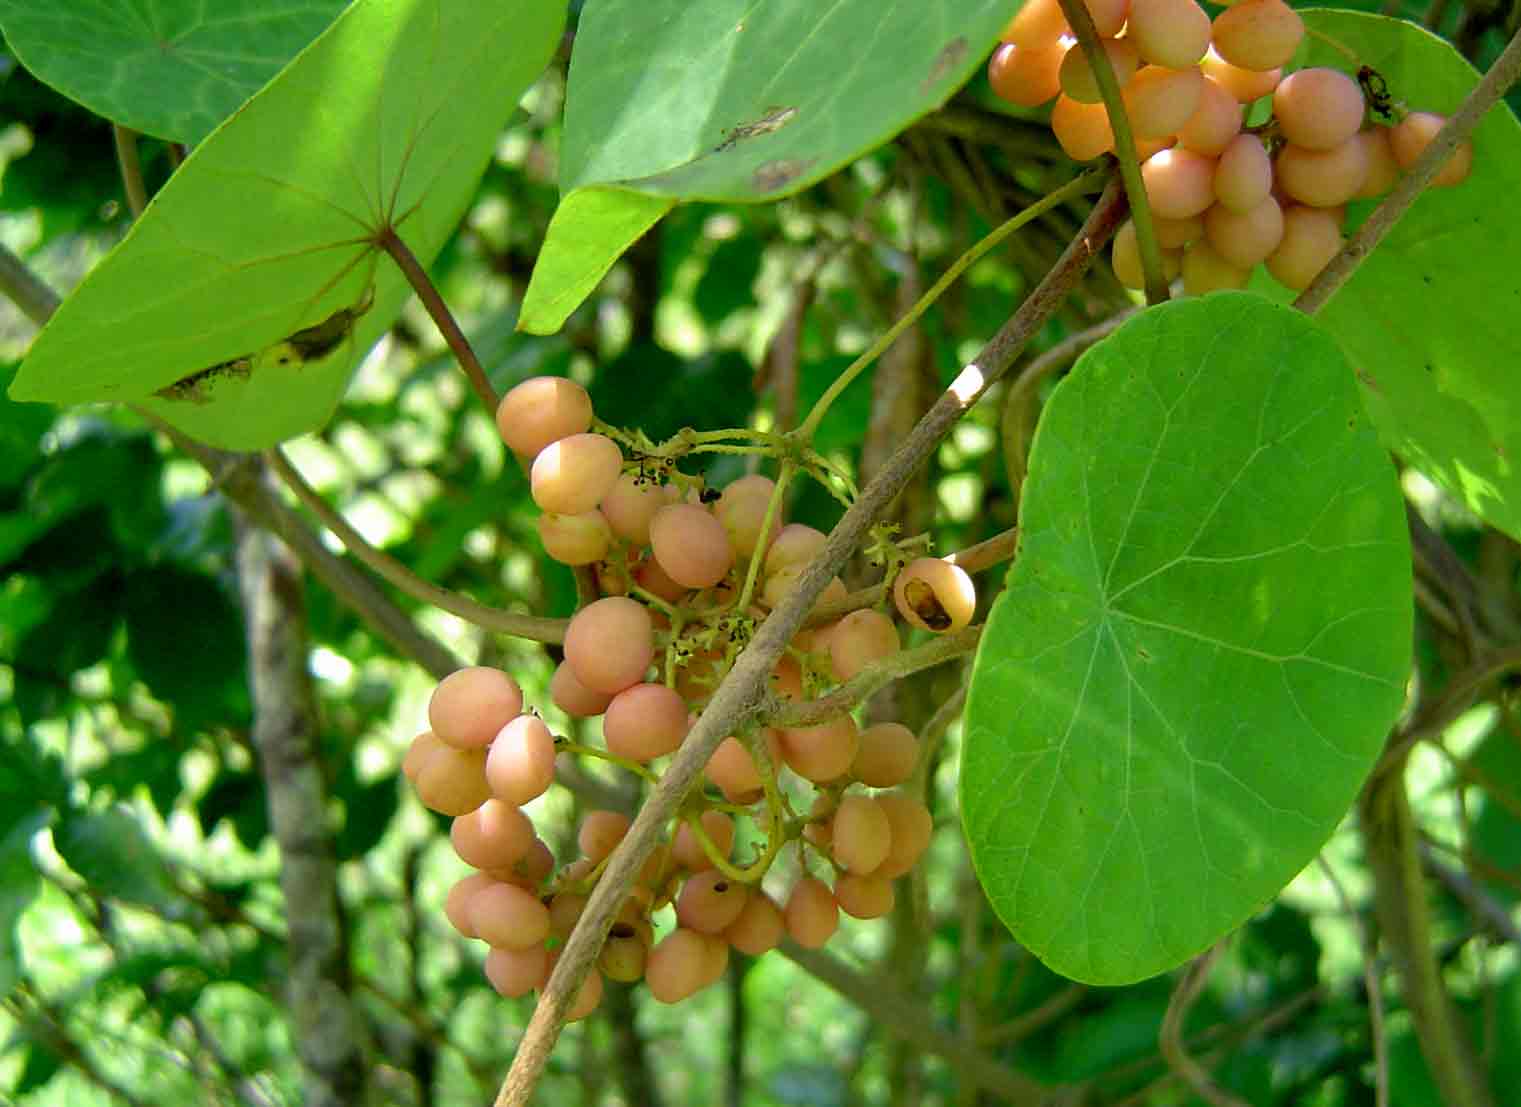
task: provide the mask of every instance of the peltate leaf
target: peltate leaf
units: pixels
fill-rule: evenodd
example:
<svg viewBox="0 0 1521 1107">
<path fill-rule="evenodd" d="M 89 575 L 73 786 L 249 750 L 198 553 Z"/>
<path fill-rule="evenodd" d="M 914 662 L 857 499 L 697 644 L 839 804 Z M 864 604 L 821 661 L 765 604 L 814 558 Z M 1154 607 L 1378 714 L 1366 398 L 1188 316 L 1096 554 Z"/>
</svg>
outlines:
<svg viewBox="0 0 1521 1107">
<path fill-rule="evenodd" d="M 0 0 L 0 26 L 11 50 L 36 77 L 100 115 L 146 134 L 186 143 L 197 143 L 269 80 L 332 21 L 349 0 L 218 0 L 213 6 L 204 0 L 72 0 L 66 3 L 39 3 L 34 0 Z"/>
<path fill-rule="evenodd" d="M 541 334 L 557 329 L 621 254 L 679 200 L 766 201 L 798 191 L 882 143 L 949 97 L 984 59 L 1012 12 L 1006 0 L 839 0 L 824 7 L 809 0 L 703 0 L 602 0 L 583 9 L 569 76 L 561 176 L 562 204 L 555 214 L 525 297 L 521 327 Z"/>
<path fill-rule="evenodd" d="M 512 0 L 484 5 L 465 0 L 356 0 L 309 48 L 195 151 L 154 200 L 123 243 L 95 268 L 39 335 L 10 390 L 13 397 L 69 404 L 96 400 L 133 401 L 206 442 L 238 449 L 257 449 L 320 426 L 330 417 L 360 357 L 390 325 L 409 291 L 399 270 L 378 252 L 377 235 L 393 228 L 425 265 L 438 253 L 472 195 L 504 121 L 559 41 L 565 0 Z"/>
<path fill-rule="evenodd" d="M 1152 307 L 1085 355 L 1053 395 L 1037 432 L 1021 514 L 1021 545 L 1005 592 L 995 604 L 975 662 L 961 780 L 963 818 L 976 870 L 995 910 L 1018 939 L 1058 972 L 1097 985 L 1130 983 L 1178 965 L 1248 919 L 1312 859 L 1351 803 L 1401 705 L 1411 650 L 1411 591 L 1408 540 L 1396 476 L 1361 408 L 1351 371 L 1334 343 L 1304 315 L 1246 293 L 1227 293 Z"/>
<path fill-rule="evenodd" d="M 1505 103 L 1494 106 L 1473 134 L 1475 157 L 1471 176 L 1459 187 L 1426 191 L 1317 317 L 1339 342 L 1358 371 L 1370 415 L 1386 443 L 1490 523 L 1521 538 L 1521 406 L 1512 368 L 1521 360 L 1521 336 L 1507 319 L 1521 300 L 1521 272 L 1513 262 L 1521 251 L 1521 226 L 1511 213 L 1521 188 L 1521 125 Z M 1477 71 L 1450 45 L 1414 24 L 1378 16 L 1342 11 L 1304 11 L 1307 27 L 1346 47 L 1383 75 L 1393 96 L 1413 109 L 1451 114 L 1478 80 Z M 1350 68 L 1346 56 L 1328 42 L 1308 35 L 1298 63 Z M 1373 206 L 1365 203 L 1351 209 L 1355 220 Z"/>
</svg>

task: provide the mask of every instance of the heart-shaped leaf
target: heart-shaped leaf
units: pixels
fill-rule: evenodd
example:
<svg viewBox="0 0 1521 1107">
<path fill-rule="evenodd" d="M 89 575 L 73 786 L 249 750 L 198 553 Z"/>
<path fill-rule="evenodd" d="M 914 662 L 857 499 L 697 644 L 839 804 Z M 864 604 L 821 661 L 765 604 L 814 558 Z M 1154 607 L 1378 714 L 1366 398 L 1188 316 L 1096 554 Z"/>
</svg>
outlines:
<svg viewBox="0 0 1521 1107">
<path fill-rule="evenodd" d="M 974 864 L 995 910 L 1019 940 L 1060 973 L 1099 985 L 1129 983 L 1178 965 L 1248 919 L 1312 859 L 1351 803 L 1401 705 L 1412 644 L 1409 542 L 1395 473 L 1362 410 L 1351 372 L 1335 344 L 1305 315 L 1246 293 L 1227 293 L 1152 307 L 1087 353 L 1051 398 L 1036 435 L 1021 513 L 1021 548 L 978 650 L 968 704 L 961 780 L 962 810 Z"/>
<path fill-rule="evenodd" d="M 337 16 L 349 0 L 218 0 L 214 7 L 203 0 L 74 0 L 45 4 L 34 0 L 0 0 L 0 25 L 10 49 L 37 78 L 108 119 L 150 135 L 191 144 L 197 143 L 266 83 Z"/>
<path fill-rule="evenodd" d="M 602 0 L 583 9 L 569 75 L 561 179 L 564 198 L 553 219 L 524 302 L 521 327 L 541 334 L 557 329 L 624 251 L 680 199 L 763 202 L 798 191 L 880 144 L 947 99 L 983 60 L 1016 7 L 1005 0 L 839 0 L 823 6 L 808 0 L 703 0 Z"/>
<path fill-rule="evenodd" d="M 388 327 L 410 292 L 398 269 L 378 253 L 377 236 L 392 228 L 426 265 L 457 226 L 510 111 L 558 44 L 565 0 L 512 0 L 484 5 L 465 0 L 357 0 L 302 55 L 191 155 L 118 248 L 94 269 L 39 335 L 11 387 L 12 398 L 65 403 L 105 400 L 134 401 L 206 442 L 237 449 L 257 449 L 321 426 L 331 415 L 360 357 Z"/>
</svg>

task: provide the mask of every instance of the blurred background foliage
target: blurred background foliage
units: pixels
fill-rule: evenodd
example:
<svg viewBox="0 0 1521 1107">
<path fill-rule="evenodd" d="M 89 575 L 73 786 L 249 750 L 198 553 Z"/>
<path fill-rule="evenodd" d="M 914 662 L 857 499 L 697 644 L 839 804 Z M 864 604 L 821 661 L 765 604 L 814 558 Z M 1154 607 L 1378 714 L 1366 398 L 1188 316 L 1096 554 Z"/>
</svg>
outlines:
<svg viewBox="0 0 1521 1107">
<path fill-rule="evenodd" d="M 282 1006 L 287 920 L 252 730 L 246 640 L 229 507 L 203 469 L 128 414 L 107 407 L 72 411 L 0 401 L 0 1102 L 39 1107 L 116 1104 L 297 1104 L 303 1076 Z M 557 336 L 516 334 L 514 313 L 556 200 L 556 153 L 566 57 L 563 51 L 504 134 L 472 209 L 433 271 L 500 391 L 530 374 L 564 373 L 588 385 L 601 418 L 661 437 L 682 428 L 790 421 L 956 256 L 1006 215 L 1068 178 L 1071 168 L 1038 118 L 1004 115 L 979 81 L 888 146 L 794 198 L 765 207 L 683 205 L 634 248 Z M 441 915 L 444 891 L 465 869 L 448 847 L 446 821 L 420 808 L 396 769 L 423 716 L 430 676 L 308 576 L 305 606 L 356 1008 L 379 1101 L 444 1107 L 488 1102 L 524 1028 L 532 1002 L 498 999 L 481 975 L 482 949 L 457 937 Z M 364 365 L 335 421 L 288 450 L 306 476 L 367 538 L 432 582 L 504 607 L 564 616 L 576 605 L 572 574 L 540 555 L 525 479 L 415 304 Z M 995 1101 L 952 1061 L 895 1030 L 891 1009 L 863 1010 L 787 957 L 734 964 L 726 985 L 671 1009 L 616 986 L 596 1016 L 567 1030 L 540 1096 L 545 1104 L 972 1104 Z M 1097 990 L 1058 979 L 1013 942 L 985 907 L 959 839 L 954 724 L 930 789 L 939 832 L 929 861 L 890 921 L 848 924 L 829 951 L 875 988 L 904 997 L 964 1045 L 1047 1083 L 1083 1083 L 1088 1103 L 1198 1103 L 1171 1075 L 1156 1045 L 1175 979 Z M 1360 936 L 1370 924 L 1369 875 L 1350 824 L 1326 849 L 1352 911 L 1321 869 L 1312 868 L 1230 942 L 1186 1024 L 1186 1039 L 1222 1085 L 1251 1104 L 1371 1105 L 1374 1060 Z M 1521 759 L 1510 687 L 1503 686 L 1416 753 L 1409 778 L 1431 870 L 1439 961 L 1498 1089 L 1521 1087 L 1521 998 L 1513 908 L 1521 894 Z M 0 240 L 64 290 L 127 228 L 109 125 L 34 81 L 0 49 Z M 1081 210 L 1057 210 L 981 263 L 928 313 L 888 390 L 864 380 L 829 414 L 819 444 L 856 473 L 892 426 L 884 391 L 938 388 L 1011 311 L 1080 224 Z M 1012 526 L 1017 498 L 998 447 L 1008 421 L 1029 422 L 996 392 L 959 428 L 903 510 L 947 552 Z M 1411 505 L 1510 623 L 1517 623 L 1516 546 L 1408 474 Z M 397 594 L 392 599 L 460 660 L 508 667 L 542 709 L 554 650 L 489 635 Z M 1439 1104 L 1385 961 L 1379 961 L 1395 1105 Z M 1428 16 L 1483 66 L 1515 17 L 1509 2 L 1437 0 Z M 566 850 L 580 808 L 615 785 L 594 766 L 533 806 L 542 834 Z M 1036 345 L 1042 349 L 1129 302 L 1101 266 Z M 956 673 L 930 673 L 895 690 L 897 713 L 919 726 L 957 686 Z M 1451 629 L 1421 618 L 1417 680 L 1440 685 L 1456 663 Z M 0 385 L 9 380 L 35 329 L 0 302 Z M 792 517 L 827 529 L 837 505 L 813 488 L 791 505 Z M 142 146 L 150 188 L 170 172 L 170 151 L 150 141 Z M 718 484 L 744 471 L 731 457 L 711 464 Z"/>
</svg>

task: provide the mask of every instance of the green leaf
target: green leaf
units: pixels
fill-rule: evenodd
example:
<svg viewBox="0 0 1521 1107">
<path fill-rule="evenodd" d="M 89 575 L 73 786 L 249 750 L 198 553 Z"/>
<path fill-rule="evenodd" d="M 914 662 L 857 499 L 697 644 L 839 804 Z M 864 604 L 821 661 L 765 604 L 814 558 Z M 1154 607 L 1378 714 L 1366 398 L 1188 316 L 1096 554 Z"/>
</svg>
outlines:
<svg viewBox="0 0 1521 1107">
<path fill-rule="evenodd" d="M 1086 354 L 1052 396 L 1037 432 L 1021 515 L 1021 548 L 978 651 L 968 705 L 961 782 L 963 816 L 974 864 L 995 911 L 1020 941 L 1058 972 L 1093 984 L 1131 983 L 1178 965 L 1248 919 L 1310 861 L 1345 813 L 1401 705 L 1410 655 L 1412 611 L 1408 541 L 1396 476 L 1364 415 L 1345 359 L 1312 319 L 1247 293 L 1227 293 L 1152 307 Z"/>
<path fill-rule="evenodd" d="M 32 838 L 48 821 L 50 813 L 35 811 L 26 818 L 14 823 L 0 839 L 0 994 L 9 994 L 22 976 L 21 950 L 16 935 L 16 923 L 40 890 L 41 878 L 32 860 L 30 849 Z"/>
<path fill-rule="evenodd" d="M 190 906 L 178 891 L 168 864 L 147 836 L 136 817 L 129 810 L 119 807 L 103 811 L 65 810 L 53 832 L 54 845 L 61 857 L 98 892 L 131 903 L 145 906 L 174 920 L 187 917 Z"/>
<path fill-rule="evenodd" d="M 1385 443 L 1493 525 L 1521 538 L 1521 410 L 1512 367 L 1521 361 L 1521 336 L 1512 324 L 1509 305 L 1521 304 L 1521 272 L 1513 261 L 1521 252 L 1521 225 L 1511 216 L 1515 198 L 1521 191 L 1521 125 L 1504 103 L 1494 106 L 1474 133 L 1475 156 L 1471 176 L 1460 187 L 1427 191 L 1317 317 L 1341 344 L 1358 372 L 1368 410 Z M 1450 114 L 1477 82 L 1478 72 L 1450 45 L 1413 24 L 1378 16 L 1338 11 L 1304 11 L 1307 27 L 1352 49 L 1361 61 L 1382 72 L 1395 99 L 1416 109 Z M 1331 45 L 1308 35 L 1299 62 L 1350 69 L 1350 62 Z M 1356 220 L 1374 205 L 1361 203 L 1351 210 Z"/>
<path fill-rule="evenodd" d="M 568 81 L 561 182 L 564 198 L 552 221 L 525 298 L 521 327 L 539 334 L 557 330 L 622 253 L 679 200 L 766 201 L 796 192 L 884 142 L 947 99 L 982 62 L 1011 14 L 1007 0 L 841 0 L 823 7 L 809 0 L 704 0 L 603 0 L 582 11 Z"/>
<path fill-rule="evenodd" d="M 22 1097 L 45 1086 L 62 1068 L 62 1061 L 41 1042 L 34 1040 L 27 1044 L 24 1065 L 13 1089 L 15 1096 Z"/>
<path fill-rule="evenodd" d="M 0 492 L 6 492 L 20 484 L 41 458 L 41 442 L 53 419 L 52 411 L 38 405 L 19 404 L 0 398 Z M 0 389 L 8 386 L 15 373 L 15 365 L 0 365 Z"/>
<path fill-rule="evenodd" d="M 196 805 L 196 814 L 204 836 L 209 837 L 223 819 L 229 820 L 234 834 L 246 849 L 256 850 L 269 833 L 265 795 L 260 778 L 251 772 L 223 769 Z"/>
<path fill-rule="evenodd" d="M 83 588 L 59 595 L 51 605 L 47 618 L 28 629 L 17 647 L 18 658 L 31 674 L 50 674 L 58 683 L 66 683 L 72 676 L 104 659 L 109 651 L 120 613 L 121 581 L 115 573 L 107 573 Z"/>
<path fill-rule="evenodd" d="M 1469 767 L 1475 780 L 1482 783 L 1482 788 L 1471 802 L 1473 809 L 1470 846 L 1480 864 L 1479 871 L 1521 872 L 1521 820 L 1515 813 L 1521 806 L 1521 745 L 1515 733 L 1503 720 L 1483 741 L 1470 758 Z M 1509 907 L 1520 898 L 1514 885 L 1502 879 L 1489 879 L 1484 882 L 1490 894 Z"/>
<path fill-rule="evenodd" d="M 486 5 L 460 0 L 356 0 L 326 32 L 190 156 L 123 241 L 69 297 L 37 339 L 11 388 L 11 397 L 69 404 L 98 400 L 136 402 L 196 437 L 220 446 L 253 450 L 319 427 L 330 417 L 360 357 L 390 325 L 410 291 L 398 269 L 374 245 L 378 234 L 393 228 L 425 265 L 438 253 L 468 204 L 508 113 L 559 42 L 564 0 L 514 0 Z"/>
<path fill-rule="evenodd" d="M 348 0 L 219 0 L 212 6 L 201 0 L 71 0 L 67 3 L 39 3 L 34 0 L 0 0 L 0 26 L 13 53 L 36 77 L 100 115 L 146 134 L 194 145 L 270 79 L 333 20 Z"/>
<path fill-rule="evenodd" d="M 169 566 L 162 566 L 133 572 L 126 578 L 124 614 L 127 631 L 127 654 L 137 673 L 157 698 L 173 707 L 182 725 L 190 728 L 215 719 L 226 725 L 246 722 L 245 652 L 241 612 L 209 576 Z"/>
</svg>

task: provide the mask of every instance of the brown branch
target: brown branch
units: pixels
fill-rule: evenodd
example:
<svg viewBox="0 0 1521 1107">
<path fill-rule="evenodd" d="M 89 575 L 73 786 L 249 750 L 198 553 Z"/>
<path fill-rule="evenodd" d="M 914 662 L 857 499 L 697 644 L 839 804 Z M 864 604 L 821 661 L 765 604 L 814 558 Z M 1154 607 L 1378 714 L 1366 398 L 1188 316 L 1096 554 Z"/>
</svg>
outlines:
<svg viewBox="0 0 1521 1107">
<path fill-rule="evenodd" d="M 460 661 L 438 641 L 418 628 L 370 579 L 327 549 L 314 531 L 273 491 L 265 477 L 265 468 L 256 456 L 229 453 L 204 445 L 144 412 L 139 412 L 208 470 L 220 491 L 243 510 L 250 519 L 277 536 L 292 549 L 314 576 L 403 657 L 409 657 L 439 680 L 460 667 Z"/>
<path fill-rule="evenodd" d="M 664 834 L 671 818 L 721 740 L 752 721 L 765 703 L 769 675 L 816 599 L 893 499 L 966 411 L 1004 374 L 1027 343 L 1064 302 L 1123 217 L 1126 207 L 1121 189 L 1111 179 L 1081 231 L 1054 268 L 917 425 L 881 473 L 861 493 L 829 535 L 823 550 L 792 590 L 764 622 L 720 686 L 610 859 L 538 1002 L 497 1100 L 497 1107 L 526 1106 L 546 1065 L 570 1005 L 637 873 Z"/>
<path fill-rule="evenodd" d="M 974 651 L 984 628 L 979 624 L 934 639 L 920 646 L 904 650 L 872 663 L 833 691 L 815 700 L 781 704 L 766 720 L 769 724 L 787 727 L 811 726 L 845 714 L 887 685 L 908 675 L 934 667 Z"/>
<path fill-rule="evenodd" d="M 1012 527 L 1000 533 L 955 553 L 946 556 L 943 560 L 961 568 L 969 574 L 973 574 L 1013 558 L 1018 545 L 1018 527 Z"/>
<path fill-rule="evenodd" d="M 253 735 L 266 794 L 270 826 L 281 855 L 280 877 L 288 934 L 287 1011 L 304 1074 L 305 1102 L 313 1107 L 346 1107 L 366 1100 L 369 1081 L 360 1019 L 353 1003 L 346 920 L 338 888 L 336 852 L 324 766 L 318 744 L 321 731 L 315 687 L 308 666 L 307 619 L 298 560 L 277 540 L 239 515 L 235 525 L 236 557 L 247 631 L 250 684 L 255 711 Z"/>
<path fill-rule="evenodd" d="M 61 302 L 59 296 L 44 282 L 20 258 L 4 245 L 0 243 L 0 291 L 18 307 L 24 315 L 39 327 L 46 323 Z"/>
<path fill-rule="evenodd" d="M 1508 910 L 1488 893 L 1466 872 L 1451 867 L 1440 861 L 1426 843 L 1420 845 L 1420 857 L 1423 868 L 1432 875 L 1481 922 L 1506 942 L 1521 949 L 1521 928 Z"/>
<path fill-rule="evenodd" d="M 277 446 L 264 453 L 268 465 L 297 497 L 344 545 L 358 560 L 401 591 L 419 601 L 449 612 L 480 628 L 547 643 L 562 644 L 568 620 L 534 617 L 484 605 L 458 593 L 434 585 L 414 573 L 399 561 L 370 544 L 304 478 Z"/>
<path fill-rule="evenodd" d="M 1209 1074 L 1191 1054 L 1183 1040 L 1183 1025 L 1188 1012 L 1198 997 L 1216 960 L 1226 947 L 1223 940 L 1192 962 L 1184 972 L 1172 994 L 1160 1029 L 1159 1042 L 1162 1055 L 1173 1072 L 1185 1081 L 1194 1093 L 1217 1107 L 1251 1107 L 1251 1105 L 1218 1087 Z"/>
<path fill-rule="evenodd" d="M 1484 115 L 1493 107 L 1521 75 L 1521 31 L 1518 31 L 1491 67 L 1437 134 L 1417 161 L 1314 280 L 1294 302 L 1294 306 L 1312 315 L 1325 306 L 1406 212 L 1443 166 L 1458 144 L 1470 135 Z"/>
<path fill-rule="evenodd" d="M 423 266 L 393 227 L 387 226 L 376 235 L 375 243 L 393 259 L 417 294 L 453 353 L 489 416 L 494 417 L 500 400 L 469 342 Z"/>
<path fill-rule="evenodd" d="M 1440 698 L 1420 711 L 1393 737 L 1370 776 L 1370 787 L 1388 773 L 1403 771 L 1405 759 L 1412 748 L 1421 741 L 1437 737 L 1470 707 L 1475 697 L 1491 682 L 1508 673 L 1521 669 L 1521 644 L 1501 650 L 1479 660 L 1469 668 L 1453 676 L 1443 688 Z"/>
<path fill-rule="evenodd" d="M 920 1049 L 944 1058 L 956 1072 L 991 1093 L 1022 1107 L 1067 1102 L 1076 1090 L 1073 1086 L 1044 1086 L 990 1057 L 971 1044 L 938 1026 L 930 1017 L 925 1003 L 904 996 L 877 975 L 866 976 L 825 952 L 805 949 L 785 939 L 777 951 L 865 1012 L 876 1024 Z"/>
</svg>

